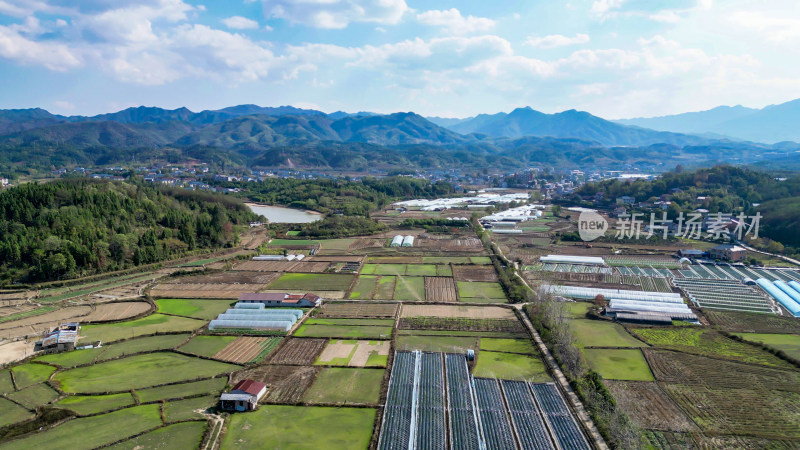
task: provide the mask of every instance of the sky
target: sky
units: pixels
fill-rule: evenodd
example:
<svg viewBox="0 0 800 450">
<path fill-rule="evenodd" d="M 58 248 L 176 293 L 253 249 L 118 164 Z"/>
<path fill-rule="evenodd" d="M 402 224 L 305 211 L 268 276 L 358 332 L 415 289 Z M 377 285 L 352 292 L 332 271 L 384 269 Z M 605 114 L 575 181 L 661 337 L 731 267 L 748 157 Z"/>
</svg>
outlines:
<svg viewBox="0 0 800 450">
<path fill-rule="evenodd" d="M 326 111 L 416 112 L 425 116 L 461 117 L 512 110 L 526 105 L 549 114 L 570 109 L 584 110 L 608 119 L 655 116 L 708 109 L 721 105 L 765 106 L 800 98 L 800 3 L 796 0 L 552 0 L 504 1 L 464 0 L 456 2 L 399 0 L 0 0 L 0 105 L 1 109 L 40 107 L 62 115 L 93 115 L 141 105 L 200 110 L 243 104 L 266 106 L 290 105 Z"/>
</svg>

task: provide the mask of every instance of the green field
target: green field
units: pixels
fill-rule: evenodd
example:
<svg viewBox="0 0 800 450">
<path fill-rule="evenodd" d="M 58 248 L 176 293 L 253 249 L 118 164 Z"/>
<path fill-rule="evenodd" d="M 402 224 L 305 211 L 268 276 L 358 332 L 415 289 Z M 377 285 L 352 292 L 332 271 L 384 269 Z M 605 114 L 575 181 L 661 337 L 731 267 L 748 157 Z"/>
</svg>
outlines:
<svg viewBox="0 0 800 450">
<path fill-rule="evenodd" d="M 322 360 L 321 355 L 315 363 L 316 365 L 337 366 L 348 366 L 351 360 L 356 353 L 359 346 L 369 347 L 373 346 L 368 356 L 365 367 L 386 367 L 388 360 L 388 355 L 380 355 L 377 347 L 375 347 L 383 341 L 375 341 L 332 339 L 329 344 L 334 345 L 341 344 L 352 345 L 353 347 L 349 355 L 345 357 L 336 357 L 329 360 Z"/>
<path fill-rule="evenodd" d="M 121 356 L 153 351 L 160 350 L 172 349 L 178 346 L 184 342 L 189 338 L 190 334 L 181 333 L 177 334 L 150 336 L 143 337 L 115 343 L 105 347 L 101 354 L 97 357 L 96 362 L 112 359 Z"/>
<path fill-rule="evenodd" d="M 373 404 L 378 403 L 384 374 L 384 369 L 338 368 L 323 368 L 310 388 L 304 396 L 304 401 L 310 403 Z"/>
<path fill-rule="evenodd" d="M 110 447 L 108 449 L 119 450 L 165 449 L 174 450 L 193 450 L 198 448 L 201 443 L 206 427 L 206 422 L 193 421 L 175 424 L 160 428 L 132 439 Z"/>
<path fill-rule="evenodd" d="M 587 312 L 591 309 L 593 305 L 587 302 L 580 302 L 577 301 L 573 302 L 566 302 L 562 303 L 565 309 L 564 313 L 566 313 L 568 317 L 576 319 L 585 319 Z"/>
<path fill-rule="evenodd" d="M 326 325 L 308 325 L 304 324 L 295 331 L 293 335 L 300 337 L 319 337 L 342 338 L 384 339 L 391 338 L 392 326 L 348 326 Z"/>
<path fill-rule="evenodd" d="M 491 265 L 492 263 L 491 258 L 487 256 L 480 256 L 478 257 L 469 257 L 469 259 L 472 264 L 479 265 Z"/>
<path fill-rule="evenodd" d="M 394 295 L 395 288 L 398 277 L 390 276 L 380 276 L 378 280 L 377 290 L 373 299 L 388 300 L 393 299 Z"/>
<path fill-rule="evenodd" d="M 12 368 L 17 389 L 22 389 L 28 386 L 44 382 L 49 379 L 50 375 L 55 372 L 56 368 L 45 364 L 29 363 L 25 363 Z"/>
<path fill-rule="evenodd" d="M 477 377 L 484 377 L 505 379 L 522 380 L 537 382 L 543 382 L 552 381 L 546 370 L 545 364 L 540 358 L 533 356 L 522 355 L 488 351 L 480 351 L 477 357 L 477 362 L 473 371 L 473 375 Z"/>
<path fill-rule="evenodd" d="M 493 338 L 480 338 L 480 350 L 493 351 L 509 353 L 516 353 L 534 355 L 540 354 L 529 339 L 515 339 Z"/>
<path fill-rule="evenodd" d="M 271 246 L 295 246 L 299 245 L 308 246 L 314 246 L 319 244 L 318 241 L 299 239 L 272 239 L 269 244 Z"/>
<path fill-rule="evenodd" d="M 424 277 L 409 277 L 399 276 L 398 275 L 393 300 L 412 301 L 424 301 L 426 297 L 425 296 Z"/>
<path fill-rule="evenodd" d="M 441 257 L 427 256 L 423 256 L 422 262 L 426 264 L 457 264 L 462 265 L 471 264 L 470 257 Z"/>
<path fill-rule="evenodd" d="M 494 338 L 520 338 L 525 339 L 530 338 L 528 334 L 524 332 L 517 333 L 501 331 L 463 331 L 441 330 L 428 330 L 406 329 L 398 329 L 397 332 L 398 336 L 448 336 L 471 337 Z"/>
<path fill-rule="evenodd" d="M 118 394 L 83 396 L 68 396 L 58 401 L 56 405 L 63 408 L 72 410 L 81 415 L 89 415 L 133 405 L 135 402 L 130 393 L 122 393 Z"/>
<path fill-rule="evenodd" d="M 408 264 L 410 265 L 406 265 L 406 276 L 437 276 L 437 265 L 412 264 Z"/>
<path fill-rule="evenodd" d="M 76 350 L 49 354 L 34 359 L 34 361 L 45 362 L 68 368 L 90 363 L 96 359 L 100 354 L 104 352 L 105 348 L 95 349 L 90 349 Z"/>
<path fill-rule="evenodd" d="M 396 350 L 407 351 L 420 350 L 433 352 L 456 353 L 463 353 L 468 349 L 478 350 L 478 338 L 472 337 L 431 336 L 410 336 L 402 335 L 397 337 Z"/>
<path fill-rule="evenodd" d="M 342 238 L 340 239 L 334 239 L 320 240 L 319 243 L 321 249 L 326 250 L 348 250 L 350 246 L 356 240 L 352 238 Z"/>
<path fill-rule="evenodd" d="M 284 273 L 267 287 L 274 290 L 281 289 L 297 291 L 344 291 L 348 289 L 355 275 L 345 274 L 330 274 Z"/>
<path fill-rule="evenodd" d="M 370 275 L 362 275 L 359 276 L 350 293 L 348 298 L 353 299 L 359 299 L 368 300 L 373 298 L 373 293 L 378 285 L 378 277 Z"/>
<path fill-rule="evenodd" d="M 477 282 L 457 281 L 458 290 L 461 301 L 472 303 L 487 303 L 506 302 L 507 300 L 504 292 L 500 284 L 495 282 Z"/>
<path fill-rule="evenodd" d="M 11 377 L 11 374 L 9 370 L 0 370 L 0 393 L 7 393 L 15 391 Z"/>
<path fill-rule="evenodd" d="M 364 408 L 306 407 L 275 405 L 262 405 L 257 411 L 245 414 L 235 414 L 231 417 L 230 424 L 222 442 L 222 449 L 259 448 L 287 449 L 292 448 L 323 449 L 364 449 L 368 447 L 371 440 L 376 411 L 372 409 Z"/>
<path fill-rule="evenodd" d="M 600 374 L 603 378 L 611 380 L 655 381 L 647 362 L 640 349 L 585 349 L 584 354 L 588 364 L 591 368 Z"/>
<path fill-rule="evenodd" d="M 748 341 L 760 343 L 775 349 L 783 351 L 787 355 L 795 359 L 800 360 L 800 335 L 784 334 L 745 333 L 735 333 L 740 337 Z"/>
<path fill-rule="evenodd" d="M 211 320 L 231 307 L 232 303 L 227 301 L 198 299 L 159 299 L 155 301 L 157 307 L 157 311 L 160 313 L 183 316 L 201 319 Z"/>
<path fill-rule="evenodd" d="M 622 326 L 614 322 L 597 320 L 583 319 L 574 319 L 569 322 L 569 326 L 575 336 L 578 347 L 646 347 L 646 344 L 630 335 Z"/>
<path fill-rule="evenodd" d="M 4 398 L 0 398 L 0 427 L 19 422 L 30 418 L 34 416 L 33 413 L 18 405 Z"/>
<path fill-rule="evenodd" d="M 38 407 L 44 405 L 53 401 L 59 397 L 59 393 L 46 384 L 42 383 L 37 385 L 32 386 L 7 395 L 9 399 L 13 400 L 31 410 L 34 410 Z"/>
<path fill-rule="evenodd" d="M 91 342 L 100 341 L 104 343 L 140 336 L 169 332 L 182 332 L 193 331 L 205 325 L 204 321 L 180 317 L 170 316 L 156 313 L 144 318 L 119 323 L 96 325 L 84 325 L 81 330 L 82 342 Z"/>
<path fill-rule="evenodd" d="M 683 326 L 667 328 L 631 328 L 632 333 L 652 345 L 668 349 L 676 350 L 699 355 L 720 358 L 725 358 L 733 360 L 782 368 L 794 368 L 791 364 L 763 350 L 746 343 L 736 341 L 726 337 L 713 330 L 703 329 L 699 327 Z"/>
<path fill-rule="evenodd" d="M 77 450 L 84 449 L 90 449 L 109 444 L 157 427 L 162 424 L 159 411 L 159 405 L 145 405 L 125 409 L 107 414 L 68 421 L 52 429 L 40 432 L 21 439 L 0 444 L 0 448 L 18 449 L 25 448 L 58 448 L 64 446 Z"/>
<path fill-rule="evenodd" d="M 185 383 L 175 384 L 138 390 L 136 392 L 141 403 L 146 403 L 164 400 L 177 399 L 208 394 L 219 394 L 227 383 L 227 377 L 218 377 L 209 379 Z"/>
<path fill-rule="evenodd" d="M 63 391 L 77 393 L 90 393 L 119 392 L 146 387 L 212 376 L 236 370 L 240 366 L 196 358 L 168 352 L 159 352 L 135 356 L 68 370 L 57 374 L 54 380 L 60 383 Z"/>
<path fill-rule="evenodd" d="M 205 416 L 195 411 L 205 411 L 214 406 L 218 403 L 219 399 L 218 395 L 210 395 L 205 396 L 167 402 L 164 409 L 165 417 L 167 422 L 177 422 L 194 419 L 201 419 Z"/>
<path fill-rule="evenodd" d="M 189 353 L 201 356 L 209 357 L 213 356 L 237 338 L 236 336 L 201 336 L 196 336 L 178 349 L 182 352 Z"/>
</svg>

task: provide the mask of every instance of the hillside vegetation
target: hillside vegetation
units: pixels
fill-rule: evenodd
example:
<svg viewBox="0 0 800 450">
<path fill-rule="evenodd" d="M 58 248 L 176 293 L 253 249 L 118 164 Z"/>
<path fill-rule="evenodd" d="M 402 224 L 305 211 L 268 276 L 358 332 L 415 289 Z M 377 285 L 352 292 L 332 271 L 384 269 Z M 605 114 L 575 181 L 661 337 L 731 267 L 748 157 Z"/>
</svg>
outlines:
<svg viewBox="0 0 800 450">
<path fill-rule="evenodd" d="M 193 249 L 222 247 L 231 245 L 239 239 L 235 227 L 257 217 L 238 200 L 218 195 L 181 190 L 173 190 L 135 183 L 122 183 L 83 179 L 66 179 L 46 184 L 29 183 L 0 192 L 0 260 L 5 281 L 38 281 L 69 278 L 161 261 Z"/>
</svg>

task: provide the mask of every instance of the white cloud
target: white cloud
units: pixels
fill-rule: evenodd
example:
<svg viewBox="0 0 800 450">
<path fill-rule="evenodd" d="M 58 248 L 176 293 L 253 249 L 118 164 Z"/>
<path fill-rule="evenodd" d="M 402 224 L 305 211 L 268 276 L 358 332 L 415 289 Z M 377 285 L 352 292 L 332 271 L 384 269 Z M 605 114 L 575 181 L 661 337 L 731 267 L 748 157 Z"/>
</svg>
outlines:
<svg viewBox="0 0 800 450">
<path fill-rule="evenodd" d="M 53 105 L 60 110 L 68 111 L 72 111 L 75 110 L 76 106 L 72 103 L 68 101 L 67 101 L 58 100 L 53 102 Z"/>
<path fill-rule="evenodd" d="M 592 4 L 591 8 L 591 12 L 599 16 L 604 17 L 613 12 L 613 10 L 620 8 L 624 4 L 626 0 L 595 0 Z"/>
<path fill-rule="evenodd" d="M 227 27 L 233 29 L 241 30 L 250 29 L 255 29 L 259 28 L 259 24 L 257 21 L 240 16 L 234 16 L 222 19 L 221 22 Z"/>
<path fill-rule="evenodd" d="M 454 7 L 448 10 L 429 10 L 415 16 L 419 22 L 425 25 L 443 27 L 450 35 L 461 35 L 488 31 L 494 27 L 495 21 L 487 18 L 477 17 L 470 15 L 465 17 L 461 15 L 460 11 Z"/>
<path fill-rule="evenodd" d="M 525 42 L 526 45 L 542 48 L 553 48 L 574 45 L 589 43 L 590 37 L 586 34 L 577 34 L 573 37 L 564 36 L 559 34 L 549 35 L 541 37 L 529 37 Z"/>
<path fill-rule="evenodd" d="M 0 26 L 0 57 L 5 58 L 29 65 L 40 65 L 55 71 L 64 71 L 83 65 L 79 53 L 62 43 L 49 41 L 37 41 L 21 35 L 20 31 L 6 26 Z"/>
<path fill-rule="evenodd" d="M 382 0 L 378 1 L 366 0 L 263 0 L 264 13 L 269 17 L 284 19 L 290 22 L 325 29 L 340 29 L 345 28 L 351 23 L 365 22 L 386 25 L 397 24 L 409 9 L 404 0 Z"/>
<path fill-rule="evenodd" d="M 728 20 L 738 27 L 742 27 L 757 32 L 765 41 L 776 43 L 782 43 L 788 41 L 792 41 L 800 38 L 800 18 L 796 17 L 786 16 L 779 17 L 771 15 L 767 15 L 759 11 L 739 11 L 733 13 L 728 16 Z"/>
</svg>

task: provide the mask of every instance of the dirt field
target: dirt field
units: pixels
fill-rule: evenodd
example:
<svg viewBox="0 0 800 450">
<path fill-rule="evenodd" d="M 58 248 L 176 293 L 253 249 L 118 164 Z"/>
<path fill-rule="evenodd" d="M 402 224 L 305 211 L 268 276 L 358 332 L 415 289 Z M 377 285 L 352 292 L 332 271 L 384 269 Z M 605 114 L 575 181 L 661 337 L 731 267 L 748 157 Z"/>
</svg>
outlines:
<svg viewBox="0 0 800 450">
<path fill-rule="evenodd" d="M 481 266 L 455 265 L 453 269 L 454 278 L 459 281 L 497 282 L 498 280 L 497 274 L 494 268 L 490 266 L 486 267 Z"/>
<path fill-rule="evenodd" d="M 37 305 L 32 303 L 25 303 L 9 306 L 0 306 L 0 317 L 4 317 L 19 313 L 30 311 L 37 308 Z"/>
<path fill-rule="evenodd" d="M 95 303 L 99 303 L 117 300 L 133 299 L 141 296 L 143 291 L 151 282 L 149 280 L 138 283 L 121 286 L 102 291 L 91 296 L 88 300 Z"/>
<path fill-rule="evenodd" d="M 0 338 L 12 338 L 38 334 L 48 331 L 57 326 L 63 321 L 74 319 L 87 314 L 91 312 L 91 307 L 87 306 L 74 306 L 64 308 L 59 310 L 39 315 L 0 324 Z"/>
<path fill-rule="evenodd" d="M 0 344 L 0 364 L 6 364 L 20 360 L 32 354 L 34 350 L 35 345 L 33 341 L 29 341 L 21 340 L 22 341 L 17 341 Z"/>
<path fill-rule="evenodd" d="M 279 273 L 275 272 L 237 271 L 176 277 L 164 281 L 170 284 L 201 284 L 214 283 L 237 284 L 268 284 L 279 277 Z"/>
<path fill-rule="evenodd" d="M 387 341 L 368 341 L 364 340 L 354 341 L 350 341 L 332 340 L 325 348 L 318 358 L 319 363 L 323 364 L 332 362 L 338 359 L 340 362 L 334 365 L 343 365 L 340 360 L 347 359 L 348 361 L 346 365 L 352 367 L 365 367 L 372 353 L 385 356 L 389 354 L 391 342 Z"/>
<path fill-rule="evenodd" d="M 434 239 L 429 238 L 425 239 L 418 239 L 415 243 L 415 247 L 428 248 L 432 248 L 438 251 L 451 251 L 474 252 L 479 252 L 483 250 L 483 246 L 480 240 L 476 238 L 450 239 Z"/>
<path fill-rule="evenodd" d="M 516 317 L 510 309 L 493 306 L 482 307 L 478 306 L 446 305 L 420 305 L 406 304 L 402 306 L 401 317 L 432 317 L 486 319 L 516 319 Z"/>
<path fill-rule="evenodd" d="M 239 271 L 272 272 L 288 272 L 311 273 L 321 273 L 326 271 L 330 265 L 329 261 L 245 261 L 235 265 L 232 270 Z"/>
<path fill-rule="evenodd" d="M 150 290 L 150 294 L 154 297 L 179 298 L 208 298 L 231 299 L 238 299 L 241 294 L 248 293 L 259 292 L 268 286 L 265 284 L 235 284 L 213 283 L 208 283 L 204 284 L 160 284 Z"/>
<path fill-rule="evenodd" d="M 284 345 L 268 358 L 270 364 L 308 365 L 310 365 L 314 363 L 329 341 L 326 339 L 310 339 L 288 338 Z"/>
<path fill-rule="evenodd" d="M 456 285 L 452 277 L 425 277 L 426 301 L 445 302 L 456 302 L 457 300 Z"/>
<path fill-rule="evenodd" d="M 359 250 L 369 248 L 380 248 L 385 246 L 386 240 L 385 238 L 361 238 L 355 240 L 349 247 L 348 251 L 352 251 Z"/>
<path fill-rule="evenodd" d="M 359 262 L 357 263 L 363 262 L 364 256 L 352 255 L 354 256 L 334 255 L 325 256 L 323 255 L 316 255 L 307 257 L 304 261 L 311 262 Z"/>
<path fill-rule="evenodd" d="M 657 384 L 652 382 L 620 381 L 604 380 L 612 393 L 618 404 L 637 426 L 648 429 L 685 432 L 697 430 L 692 421 L 683 413 L 669 396 L 659 388 Z"/>
<path fill-rule="evenodd" d="M 262 365 L 233 374 L 233 384 L 244 379 L 251 379 L 265 383 L 267 387 L 267 394 L 262 398 L 262 402 L 277 403 L 295 403 L 301 401 L 305 392 L 309 388 L 316 378 L 319 368 L 312 366 Z"/>
<path fill-rule="evenodd" d="M 393 318 L 397 315 L 398 304 L 379 303 L 375 304 L 355 304 L 333 303 L 326 303 L 320 308 L 320 312 L 314 317 L 325 318 Z"/>
<path fill-rule="evenodd" d="M 246 363 L 251 361 L 259 355 L 263 347 L 263 343 L 270 338 L 264 337 L 239 337 L 217 353 L 212 358 L 235 363 Z"/>
<path fill-rule="evenodd" d="M 97 322 L 126 319 L 147 312 L 152 306 L 146 302 L 120 302 L 118 303 L 107 303 L 96 306 L 94 311 L 87 315 L 81 318 L 81 322 Z"/>
</svg>

